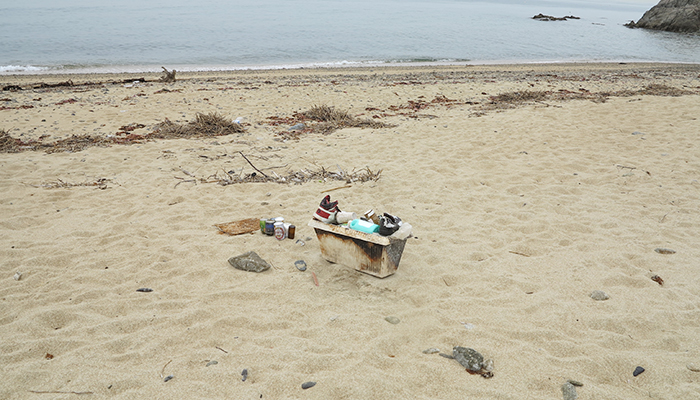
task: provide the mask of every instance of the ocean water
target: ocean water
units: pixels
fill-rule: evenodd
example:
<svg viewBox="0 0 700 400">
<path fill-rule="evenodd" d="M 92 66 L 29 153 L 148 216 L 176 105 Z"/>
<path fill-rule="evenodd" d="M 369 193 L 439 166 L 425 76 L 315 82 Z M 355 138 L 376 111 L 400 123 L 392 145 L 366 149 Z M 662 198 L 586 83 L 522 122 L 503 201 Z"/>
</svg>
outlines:
<svg viewBox="0 0 700 400">
<path fill-rule="evenodd" d="M 0 74 L 55 72 L 133 72 L 160 71 L 162 66 L 183 70 L 211 70 L 380 65 L 392 63 L 509 63 L 593 61 L 638 62 L 647 61 L 700 63 L 700 35 L 686 35 L 625 28 L 623 24 L 640 18 L 656 1 L 651 0 L 603 2 L 581 0 L 545 1 L 512 0 L 484 1 L 462 0 L 260 0 L 251 1 L 199 0 L 132 0 L 112 1 L 90 0 L 25 0 L 21 2 L 0 0 Z M 582 19 L 547 22 L 530 19 L 538 13 L 559 16 L 575 15 Z"/>
</svg>

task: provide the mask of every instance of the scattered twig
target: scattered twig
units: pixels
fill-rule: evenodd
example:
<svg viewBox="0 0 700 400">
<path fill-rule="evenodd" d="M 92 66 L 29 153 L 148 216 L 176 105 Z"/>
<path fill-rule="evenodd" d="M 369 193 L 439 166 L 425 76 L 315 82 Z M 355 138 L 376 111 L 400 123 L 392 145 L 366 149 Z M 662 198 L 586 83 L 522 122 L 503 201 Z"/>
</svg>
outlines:
<svg viewBox="0 0 700 400">
<path fill-rule="evenodd" d="M 228 351 L 227 351 L 220 347 L 216 346 L 216 348 L 225 353 L 228 354 Z"/>
<path fill-rule="evenodd" d="M 74 183 L 68 182 L 58 179 L 54 182 L 43 183 L 39 185 L 29 185 L 35 187 L 40 187 L 50 189 L 62 188 L 81 187 L 95 187 L 103 190 L 108 188 L 107 184 L 112 181 L 110 179 L 104 178 L 100 178 L 94 181 L 90 182 Z"/>
<path fill-rule="evenodd" d="M 348 185 L 350 184 L 346 185 L 330 189 L 325 190 L 320 193 L 325 193 L 341 189 L 348 188 L 352 187 L 352 185 Z"/>
<path fill-rule="evenodd" d="M 86 392 L 66 391 L 45 391 L 31 390 L 27 390 L 32 393 L 45 394 L 74 394 L 78 395 L 93 394 L 93 392 Z"/>
<path fill-rule="evenodd" d="M 163 367 L 160 374 L 160 377 L 163 378 L 165 368 L 172 362 L 172 359 L 166 363 Z"/>
<path fill-rule="evenodd" d="M 317 286 L 319 286 L 319 282 L 317 277 L 315 273 L 312 271 L 311 273 L 313 278 L 314 284 Z"/>
<path fill-rule="evenodd" d="M 531 257 L 529 255 L 519 252 L 513 251 L 509 251 L 509 253 L 510 253 L 523 256 L 527 257 Z"/>
<path fill-rule="evenodd" d="M 251 161 L 240 151 L 239 152 L 239 153 L 254 169 L 265 177 L 268 178 L 268 176 L 253 165 Z"/>
</svg>

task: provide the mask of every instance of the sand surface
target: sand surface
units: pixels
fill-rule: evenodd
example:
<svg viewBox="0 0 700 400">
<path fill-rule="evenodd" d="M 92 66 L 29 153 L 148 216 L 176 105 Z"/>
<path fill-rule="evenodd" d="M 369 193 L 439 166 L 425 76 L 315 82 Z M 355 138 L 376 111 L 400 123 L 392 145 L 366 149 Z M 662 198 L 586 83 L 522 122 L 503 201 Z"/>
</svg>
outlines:
<svg viewBox="0 0 700 400">
<path fill-rule="evenodd" d="M 688 399 L 700 397 L 700 79 L 700 65 L 543 65 L 262 71 L 179 74 L 177 83 L 158 83 L 159 74 L 134 76 L 0 76 L 0 86 L 18 85 L 24 90 L 0 92 L 0 129 L 26 143 L 58 141 L 76 135 L 115 138 L 125 125 L 142 124 L 131 133 L 145 136 L 160 122 L 188 123 L 199 113 L 243 118 L 244 134 L 152 141 L 128 145 L 95 146 L 72 152 L 21 151 L 0 156 L 0 399 L 118 398 L 123 399 L 562 399 L 562 386 L 569 378 L 584 384 L 576 388 L 579 399 Z M 330 194 L 343 210 L 361 213 L 370 208 L 396 215 L 414 226 L 396 274 L 382 280 L 324 260 L 316 236 L 307 224 L 323 195 Z M 389 125 L 384 128 L 345 128 L 326 135 L 315 133 L 289 134 L 294 114 L 322 104 Z M 243 178 L 255 172 L 251 164 L 267 175 L 285 176 L 293 172 L 382 170 L 379 179 L 360 183 L 318 179 L 300 184 L 256 183 L 219 184 L 224 173 Z M 260 233 L 231 236 L 219 234 L 214 224 L 278 215 L 297 226 L 296 239 L 280 241 Z M 422 351 L 433 347 L 450 355 L 454 346 L 472 347 L 496 364 L 492 379 L 468 374 L 456 361 Z M 260 274 L 232 269 L 228 258 L 253 250 L 274 267 Z M 596 302 L 589 295 L 598 289 L 610 299 Z M 72 80 L 74 86 L 33 88 Z M 294 268 L 296 259 L 308 263 L 305 273 Z M 672 249 L 675 254 L 658 254 L 657 248 Z M 307 381 L 318 382 L 312 389 L 300 388 Z M 637 365 L 646 371 L 633 377 Z M 143 76 L 148 82 L 128 83 Z"/>
</svg>

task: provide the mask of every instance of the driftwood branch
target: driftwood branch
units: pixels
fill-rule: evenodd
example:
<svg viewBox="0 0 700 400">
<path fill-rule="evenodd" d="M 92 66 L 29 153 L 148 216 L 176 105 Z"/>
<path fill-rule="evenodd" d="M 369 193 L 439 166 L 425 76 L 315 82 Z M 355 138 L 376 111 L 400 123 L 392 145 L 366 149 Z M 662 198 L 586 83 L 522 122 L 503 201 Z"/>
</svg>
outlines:
<svg viewBox="0 0 700 400">
<path fill-rule="evenodd" d="M 175 82 L 176 81 L 175 77 L 176 71 L 174 68 L 172 71 L 169 71 L 164 67 L 161 68 L 164 70 L 164 74 L 160 79 L 161 82 L 167 82 L 167 83 L 171 82 Z"/>
</svg>

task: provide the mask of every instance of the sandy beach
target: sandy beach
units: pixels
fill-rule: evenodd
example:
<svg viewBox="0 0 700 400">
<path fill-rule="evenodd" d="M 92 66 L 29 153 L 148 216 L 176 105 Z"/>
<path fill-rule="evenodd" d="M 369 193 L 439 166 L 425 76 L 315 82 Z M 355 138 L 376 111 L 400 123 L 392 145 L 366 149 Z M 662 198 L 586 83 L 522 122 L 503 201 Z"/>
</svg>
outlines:
<svg viewBox="0 0 700 400">
<path fill-rule="evenodd" d="M 121 399 L 563 399 L 562 386 L 572 379 L 579 399 L 692 399 L 700 395 L 700 66 L 675 64 L 537 64 L 177 73 L 176 83 L 158 82 L 161 74 L 0 76 L 0 130 L 13 150 L 0 155 L 0 399 L 116 398 Z M 413 226 L 396 274 L 380 279 L 324 260 L 309 220 L 326 193 L 345 211 L 375 210 L 396 215 Z M 200 114 L 242 119 L 243 133 L 178 139 L 146 139 L 163 122 L 186 125 Z M 323 105 L 384 126 L 347 127 L 328 133 L 289 130 L 305 111 Z M 259 232 L 234 236 L 219 233 L 215 223 L 280 216 L 297 226 L 296 239 L 280 241 Z M 495 363 L 492 379 L 470 374 L 450 356 L 454 346 L 471 347 Z M 261 255 L 273 268 L 261 273 L 236 270 L 226 261 L 249 250 Z M 75 136 L 89 144 L 69 149 L 59 146 Z M 334 175 L 361 176 L 371 171 L 376 179 L 333 179 Z M 604 291 L 608 300 L 593 300 L 593 291 Z M 302 273 L 294 265 L 303 259 L 309 268 Z M 259 183 L 262 174 L 277 179 Z"/>
</svg>

